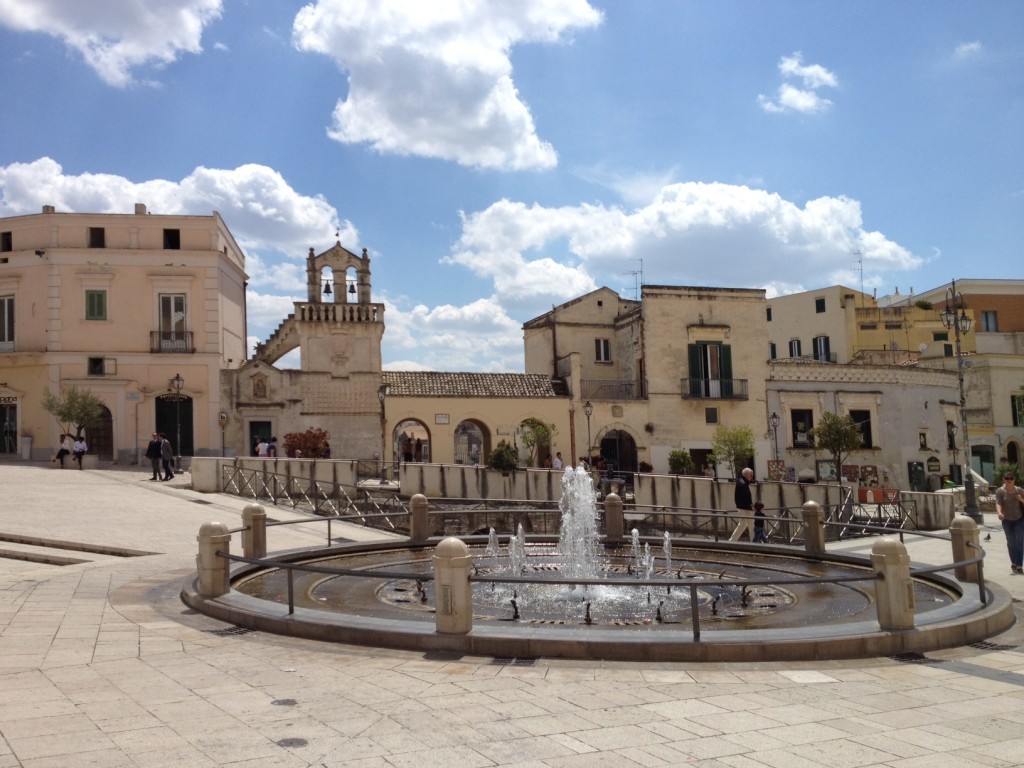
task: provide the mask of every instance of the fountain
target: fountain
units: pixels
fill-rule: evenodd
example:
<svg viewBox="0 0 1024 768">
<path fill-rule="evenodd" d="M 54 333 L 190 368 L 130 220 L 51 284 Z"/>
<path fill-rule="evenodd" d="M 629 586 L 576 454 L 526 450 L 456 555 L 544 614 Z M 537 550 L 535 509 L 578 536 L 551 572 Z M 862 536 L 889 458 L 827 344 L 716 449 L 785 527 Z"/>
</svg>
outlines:
<svg viewBox="0 0 1024 768">
<path fill-rule="evenodd" d="M 343 545 L 306 554 L 288 553 L 289 559 L 345 570 L 346 575 L 295 572 L 292 586 L 286 569 L 235 566 L 232 592 L 224 598 L 204 601 L 186 586 L 182 597 L 195 608 L 239 624 L 311 637 L 384 646 L 457 649 L 472 653 L 630 658 L 744 660 L 872 655 L 916 644 L 928 648 L 963 643 L 969 635 L 981 640 L 1013 622 L 1009 599 L 979 606 L 979 598 L 951 579 L 939 576 L 914 579 L 917 626 L 913 634 L 899 638 L 878 629 L 871 592 L 870 563 L 850 555 L 807 558 L 794 548 L 673 539 L 667 530 L 660 536 L 663 566 L 635 527 L 625 547 L 603 544 L 598 528 L 597 506 L 590 474 L 580 467 L 563 472 L 559 537 L 526 537 L 521 522 L 503 549 L 496 531 L 468 539 L 472 559 L 472 631 L 463 637 L 434 632 L 435 585 L 432 579 L 431 548 L 390 544 Z M 352 572 L 387 570 L 413 575 L 359 577 Z M 294 595 L 294 614 L 282 613 L 289 594 Z M 923 630 L 927 624 L 954 629 Z"/>
</svg>

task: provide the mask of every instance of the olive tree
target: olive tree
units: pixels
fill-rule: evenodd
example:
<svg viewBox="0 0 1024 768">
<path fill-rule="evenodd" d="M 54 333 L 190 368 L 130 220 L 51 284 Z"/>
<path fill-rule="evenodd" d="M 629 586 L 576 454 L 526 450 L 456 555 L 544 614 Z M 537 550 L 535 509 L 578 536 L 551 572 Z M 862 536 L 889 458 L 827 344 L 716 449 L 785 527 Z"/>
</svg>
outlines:
<svg viewBox="0 0 1024 768">
<path fill-rule="evenodd" d="M 724 463 L 732 469 L 733 476 L 738 478 L 742 470 L 755 454 L 753 431 L 748 427 L 740 427 L 730 428 L 721 423 L 715 430 L 712 437 L 712 460 L 716 463 Z"/>
<path fill-rule="evenodd" d="M 535 418 L 531 417 L 524 420 L 520 426 L 520 440 L 528 452 L 526 460 L 526 466 L 536 466 L 539 458 L 538 451 L 539 447 L 546 446 L 550 450 L 551 442 L 557 432 L 557 428 L 553 423 L 549 424 Z"/>
<path fill-rule="evenodd" d="M 859 449 L 862 445 L 862 434 L 860 428 L 849 415 L 840 415 L 830 412 L 823 412 L 817 425 L 810 432 L 816 448 L 829 455 L 834 465 L 837 479 L 841 477 L 843 463 L 853 451 Z"/>
<path fill-rule="evenodd" d="M 42 402 L 43 408 L 53 416 L 61 428 L 63 434 L 72 434 L 77 438 L 81 437 L 83 432 L 99 423 L 102 413 L 103 403 L 88 390 L 82 390 L 73 385 L 63 389 L 56 396 L 47 388 L 43 391 Z"/>
</svg>

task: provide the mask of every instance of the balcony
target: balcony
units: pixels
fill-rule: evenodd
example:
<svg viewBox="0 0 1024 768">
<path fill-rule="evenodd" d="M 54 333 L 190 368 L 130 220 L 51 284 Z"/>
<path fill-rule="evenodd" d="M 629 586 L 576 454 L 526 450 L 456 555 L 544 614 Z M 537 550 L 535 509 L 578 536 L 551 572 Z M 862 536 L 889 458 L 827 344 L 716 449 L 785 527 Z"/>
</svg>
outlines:
<svg viewBox="0 0 1024 768">
<path fill-rule="evenodd" d="M 630 380 L 584 380 L 581 381 L 581 400 L 603 400 L 607 401 L 624 400 L 641 400 L 646 399 L 646 382 L 638 382 Z"/>
<path fill-rule="evenodd" d="M 154 354 L 165 353 L 194 354 L 193 336 L 192 332 L 155 331 L 151 333 L 150 346 L 150 352 Z"/>
<path fill-rule="evenodd" d="M 748 388 L 748 381 L 740 379 L 721 379 L 685 378 L 681 381 L 681 396 L 685 399 L 720 399 L 743 400 L 749 399 Z"/>
</svg>

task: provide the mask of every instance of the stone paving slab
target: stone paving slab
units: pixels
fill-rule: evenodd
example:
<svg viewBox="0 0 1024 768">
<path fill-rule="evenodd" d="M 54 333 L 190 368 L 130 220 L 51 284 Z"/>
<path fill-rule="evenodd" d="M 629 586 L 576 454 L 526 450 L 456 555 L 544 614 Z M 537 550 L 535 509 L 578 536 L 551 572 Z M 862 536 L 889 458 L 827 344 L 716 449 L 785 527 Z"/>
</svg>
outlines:
<svg viewBox="0 0 1024 768">
<path fill-rule="evenodd" d="M 803 766 L 919 768 L 1024 766 L 1024 631 L 1018 626 L 985 644 L 929 654 L 922 664 L 885 658 L 816 662 L 713 664 L 603 662 L 539 659 L 531 667 L 492 663 L 492 659 L 352 647 L 249 632 L 239 633 L 182 605 L 177 592 L 194 566 L 196 533 L 210 519 L 238 527 L 245 500 L 189 491 L 186 475 L 167 483 L 148 482 L 148 470 L 56 472 L 48 465 L 0 464 L 0 532 L 123 547 L 156 553 L 141 557 L 99 557 L 77 565 L 50 566 L 0 559 L 0 767 L 233 766 L 237 768 L 500 766 L 551 768 L 688 765 L 703 768 L 799 768 Z M 1011 578 L 1002 535 L 993 518 L 984 528 L 992 533 L 985 574 L 1024 599 L 1024 577 Z M 323 524 L 272 528 L 271 547 L 285 549 L 324 542 Z M 949 559 L 942 543 L 908 541 L 912 559 Z M 289 510 L 267 509 L 273 519 L 295 519 Z M 840 545 L 863 551 L 864 541 Z"/>
</svg>

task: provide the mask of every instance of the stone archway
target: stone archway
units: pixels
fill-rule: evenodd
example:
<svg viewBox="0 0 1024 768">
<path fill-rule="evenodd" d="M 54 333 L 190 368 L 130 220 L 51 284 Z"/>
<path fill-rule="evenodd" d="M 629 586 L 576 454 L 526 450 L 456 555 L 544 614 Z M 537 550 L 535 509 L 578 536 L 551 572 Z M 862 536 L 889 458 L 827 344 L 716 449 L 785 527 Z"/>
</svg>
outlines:
<svg viewBox="0 0 1024 768">
<path fill-rule="evenodd" d="M 112 413 L 106 406 L 101 406 L 100 418 L 97 423 L 86 431 L 86 436 L 89 452 L 96 455 L 100 461 L 113 461 L 114 454 Z"/>
<path fill-rule="evenodd" d="M 637 451 L 635 439 L 627 431 L 619 429 L 613 429 L 604 433 L 600 438 L 600 456 L 607 466 L 616 472 L 631 473 L 637 471 Z"/>
<path fill-rule="evenodd" d="M 430 430 L 424 422 L 417 419 L 405 419 L 397 424 L 392 435 L 394 456 L 402 463 L 430 462 L 431 454 L 431 439 Z"/>
<path fill-rule="evenodd" d="M 467 419 L 459 423 L 454 430 L 454 447 L 453 454 L 455 463 L 472 465 L 481 464 L 490 453 L 490 435 L 485 425 L 475 420 Z"/>
</svg>

